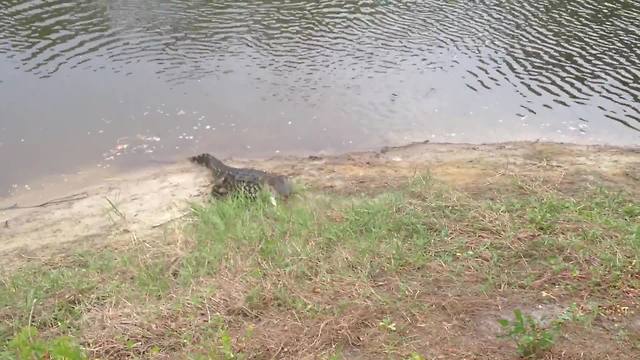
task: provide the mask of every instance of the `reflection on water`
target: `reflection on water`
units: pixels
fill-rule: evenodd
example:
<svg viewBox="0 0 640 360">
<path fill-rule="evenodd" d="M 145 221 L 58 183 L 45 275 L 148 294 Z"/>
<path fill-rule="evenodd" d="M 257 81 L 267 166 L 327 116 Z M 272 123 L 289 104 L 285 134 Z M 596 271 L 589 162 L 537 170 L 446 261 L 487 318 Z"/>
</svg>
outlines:
<svg viewBox="0 0 640 360">
<path fill-rule="evenodd" d="M 205 150 L 228 156 L 350 150 L 409 140 L 470 141 L 474 142 L 529 139 L 640 144 L 640 3 L 620 0 L 562 1 L 343 1 L 171 1 L 149 0 L 75 1 L 7 0 L 0 2 L 0 163 L 3 167 L 0 188 L 35 176 L 64 171 L 80 165 L 140 161 L 153 157 L 167 158 Z"/>
</svg>

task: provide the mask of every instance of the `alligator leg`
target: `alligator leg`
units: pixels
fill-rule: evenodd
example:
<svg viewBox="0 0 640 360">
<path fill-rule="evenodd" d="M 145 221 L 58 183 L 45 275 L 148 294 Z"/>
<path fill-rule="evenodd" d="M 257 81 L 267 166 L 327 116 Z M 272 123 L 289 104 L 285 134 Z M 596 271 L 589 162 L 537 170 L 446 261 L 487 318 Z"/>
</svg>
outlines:
<svg viewBox="0 0 640 360">
<path fill-rule="evenodd" d="M 233 193 L 241 193 L 251 198 L 254 198 L 258 192 L 259 186 L 253 183 L 242 181 L 238 181 L 234 180 L 232 176 L 222 176 L 220 177 L 216 177 L 213 182 L 212 187 L 211 195 L 215 197 L 224 197 L 228 196 Z"/>
<path fill-rule="evenodd" d="M 211 192 L 211 196 L 216 197 L 223 197 L 229 194 L 231 191 L 228 184 L 227 177 L 225 176 L 215 176 L 212 183 Z"/>
</svg>

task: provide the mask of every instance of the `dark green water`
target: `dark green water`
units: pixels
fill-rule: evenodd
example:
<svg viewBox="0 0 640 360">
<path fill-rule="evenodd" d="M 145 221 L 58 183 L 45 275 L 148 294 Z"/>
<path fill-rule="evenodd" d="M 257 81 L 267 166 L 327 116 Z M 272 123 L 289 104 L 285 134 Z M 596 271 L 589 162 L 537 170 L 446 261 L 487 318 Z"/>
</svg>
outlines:
<svg viewBox="0 0 640 360">
<path fill-rule="evenodd" d="M 288 153 L 338 152 L 427 139 L 450 142 L 486 142 L 533 139 L 625 145 L 640 145 L 640 3 L 636 1 L 391 1 L 231 1 L 87 0 L 81 1 L 0 0 L 0 192 L 33 183 L 40 176 L 67 172 L 87 166 L 130 166 L 156 159 L 178 158 L 205 150 L 223 156 L 265 156 Z"/>
</svg>

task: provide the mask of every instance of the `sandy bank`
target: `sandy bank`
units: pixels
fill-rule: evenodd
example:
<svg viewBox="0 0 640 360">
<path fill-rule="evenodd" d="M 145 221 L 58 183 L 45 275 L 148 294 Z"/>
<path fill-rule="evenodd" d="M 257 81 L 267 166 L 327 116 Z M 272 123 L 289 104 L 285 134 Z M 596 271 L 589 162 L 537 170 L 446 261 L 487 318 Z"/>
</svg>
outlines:
<svg viewBox="0 0 640 360">
<path fill-rule="evenodd" d="M 624 148 L 543 143 L 528 143 L 520 142 L 482 145 L 422 143 L 373 151 L 318 158 L 283 157 L 258 160 L 230 160 L 230 164 L 254 167 L 286 174 L 313 189 L 347 193 L 374 192 L 378 189 L 392 187 L 417 174 L 428 172 L 435 178 L 456 187 L 462 187 L 472 192 L 499 191 L 499 182 L 509 176 L 525 175 L 551 179 L 560 186 L 583 182 L 595 186 L 612 182 L 627 188 L 630 192 L 640 194 L 640 148 Z M 99 245 L 108 242 L 162 236 L 166 225 L 188 213 L 189 202 L 200 201 L 206 198 L 210 181 L 207 171 L 185 161 L 179 163 L 156 166 L 108 177 L 71 179 L 63 185 L 53 185 L 44 190 L 33 191 L 0 200 L 0 209 L 17 205 L 21 208 L 0 210 L 0 263 L 34 257 L 41 258 L 73 248 Z"/>
</svg>

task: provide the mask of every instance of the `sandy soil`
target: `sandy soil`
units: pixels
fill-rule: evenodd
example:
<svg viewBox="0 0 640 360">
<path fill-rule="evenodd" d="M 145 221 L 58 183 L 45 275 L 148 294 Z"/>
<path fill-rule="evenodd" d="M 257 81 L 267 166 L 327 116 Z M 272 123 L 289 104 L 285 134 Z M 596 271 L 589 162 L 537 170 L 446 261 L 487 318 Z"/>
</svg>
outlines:
<svg viewBox="0 0 640 360">
<path fill-rule="evenodd" d="M 559 184 L 573 185 L 577 182 L 602 183 L 612 182 L 626 187 L 629 191 L 640 194 L 640 148 L 625 148 L 523 142 L 484 145 L 419 143 L 374 151 L 323 157 L 285 157 L 257 160 L 229 160 L 229 164 L 253 167 L 290 175 L 297 181 L 313 188 L 341 192 L 374 192 L 378 189 L 391 187 L 410 177 L 427 172 L 438 179 L 471 192 L 482 192 L 496 187 L 500 178 L 510 174 L 537 175 L 553 179 Z M 68 179 L 65 183 L 53 183 L 44 190 L 31 191 L 0 199 L 0 224 L 0 264 L 26 258 L 43 258 L 75 248 L 90 247 L 109 242 L 150 237 L 162 236 L 164 225 L 182 217 L 189 212 L 189 202 L 200 201 L 206 197 L 211 179 L 206 170 L 185 161 L 179 163 L 154 166 L 127 173 L 115 174 L 95 173 Z M 18 208 L 5 209 L 17 204 Z"/>
</svg>

